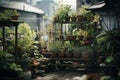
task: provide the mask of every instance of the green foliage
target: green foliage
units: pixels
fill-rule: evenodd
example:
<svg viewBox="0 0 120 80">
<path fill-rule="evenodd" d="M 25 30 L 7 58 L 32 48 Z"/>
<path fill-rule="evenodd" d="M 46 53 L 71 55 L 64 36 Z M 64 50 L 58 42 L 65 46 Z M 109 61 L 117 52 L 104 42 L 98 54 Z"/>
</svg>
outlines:
<svg viewBox="0 0 120 80">
<path fill-rule="evenodd" d="M 47 42 L 44 40 L 40 40 L 41 48 L 47 48 Z"/>
<path fill-rule="evenodd" d="M 87 37 L 88 36 L 88 32 L 84 30 L 75 28 L 72 33 L 72 35 L 78 36 L 82 35 L 81 36 Z"/>
<path fill-rule="evenodd" d="M 61 50 L 63 47 L 63 43 L 60 41 L 52 41 L 48 42 L 48 50 L 52 52 L 56 52 L 61 51 Z"/>
<path fill-rule="evenodd" d="M 101 77 L 101 79 L 99 80 L 112 80 L 110 76 L 105 76 Z"/>
<path fill-rule="evenodd" d="M 71 11 L 70 14 L 70 16 L 77 16 L 77 12 L 75 11 Z"/>
<path fill-rule="evenodd" d="M 19 12 L 16 10 L 9 9 L 5 9 L 3 13 L 2 11 L 0 14 L 0 18 L 5 18 L 10 19 L 11 17 L 11 16 L 15 15 L 19 16 Z"/>
<path fill-rule="evenodd" d="M 6 18 L 6 15 L 1 12 L 0 14 L 0 18 Z"/>
<path fill-rule="evenodd" d="M 31 29 L 29 25 L 25 23 L 20 23 L 22 24 L 19 24 L 18 28 L 18 32 L 22 34 L 23 35 L 23 39 L 21 39 L 19 40 L 19 44 L 18 45 L 22 46 L 27 47 L 32 45 L 36 36 L 36 35 L 35 31 Z"/>
<path fill-rule="evenodd" d="M 20 62 L 21 66 L 23 70 L 28 70 L 30 65 L 30 61 L 28 55 L 26 55 L 24 54 Z"/>
<path fill-rule="evenodd" d="M 10 62 L 14 62 L 15 59 L 14 59 L 13 55 L 7 52 L 4 52 L 0 50 L 0 66 L 1 64 L 0 69 L 6 69 L 10 67 L 8 66 L 12 63 Z"/>
<path fill-rule="evenodd" d="M 94 17 L 93 13 L 89 10 L 87 10 L 85 9 L 89 7 L 87 6 L 81 6 L 83 7 L 79 8 L 79 10 L 78 14 L 81 15 L 85 16 L 87 19 L 88 20 L 92 20 L 90 19 Z"/>
<path fill-rule="evenodd" d="M 18 11 L 17 10 L 13 10 L 12 16 L 15 16 L 13 15 L 19 16 L 20 15 Z"/>
<path fill-rule="evenodd" d="M 74 52 L 74 48 L 71 42 L 70 44 L 70 41 L 66 41 L 65 40 L 64 45 L 66 52 L 70 53 L 73 52 Z"/>
<path fill-rule="evenodd" d="M 112 55 L 112 54 L 120 51 L 119 48 L 120 50 L 120 42 L 119 44 L 120 39 L 120 35 L 118 34 L 120 34 L 119 29 L 112 29 L 114 30 L 105 31 L 105 32 L 100 34 L 97 38 L 101 38 L 104 40 L 102 41 L 101 42 L 104 46 L 107 52 L 108 53 Z M 98 41 L 98 45 L 100 42 L 100 41 Z M 100 46 L 102 46 L 101 44 Z"/>
<path fill-rule="evenodd" d="M 81 52 L 91 52 L 92 50 L 93 49 L 89 46 L 82 46 L 79 48 Z"/>
<path fill-rule="evenodd" d="M 71 6 L 69 5 L 60 5 L 57 10 L 55 16 L 56 17 L 58 17 L 58 22 L 62 23 L 63 21 L 64 23 L 65 17 L 67 17 L 68 16 L 70 11 L 71 11 Z"/>
<path fill-rule="evenodd" d="M 79 46 L 75 46 L 74 48 L 74 52 L 80 53 L 81 51 Z"/>
<path fill-rule="evenodd" d="M 106 60 L 107 63 L 112 63 L 114 60 L 115 59 L 111 56 L 108 56 Z"/>
<path fill-rule="evenodd" d="M 9 9 L 5 9 L 4 13 L 7 18 L 10 19 L 13 14 L 13 10 Z"/>
<path fill-rule="evenodd" d="M 10 69 L 16 71 L 23 71 L 20 65 L 18 65 L 14 63 L 10 64 Z"/>
</svg>

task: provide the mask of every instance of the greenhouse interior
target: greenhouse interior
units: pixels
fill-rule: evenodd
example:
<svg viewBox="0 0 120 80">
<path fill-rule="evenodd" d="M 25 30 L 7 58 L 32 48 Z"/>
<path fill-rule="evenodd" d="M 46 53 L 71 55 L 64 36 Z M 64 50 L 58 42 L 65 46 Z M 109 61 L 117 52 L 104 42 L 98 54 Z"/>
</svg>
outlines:
<svg viewBox="0 0 120 80">
<path fill-rule="evenodd" d="M 120 80 L 120 8 L 120 0 L 0 0 L 0 80 Z"/>
</svg>

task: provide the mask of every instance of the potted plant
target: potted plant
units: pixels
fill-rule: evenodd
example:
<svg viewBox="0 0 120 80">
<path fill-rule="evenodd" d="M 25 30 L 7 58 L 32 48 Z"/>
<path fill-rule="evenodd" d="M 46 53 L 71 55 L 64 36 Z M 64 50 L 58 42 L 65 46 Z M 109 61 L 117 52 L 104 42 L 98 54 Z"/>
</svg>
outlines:
<svg viewBox="0 0 120 80">
<path fill-rule="evenodd" d="M 17 10 L 13 10 L 11 17 L 12 20 L 18 20 L 19 15 L 20 15 L 18 11 Z"/>
<path fill-rule="evenodd" d="M 40 42 L 41 46 L 41 51 L 43 52 L 47 52 L 47 44 L 45 40 L 41 40 Z"/>
<path fill-rule="evenodd" d="M 80 58 L 81 56 L 81 51 L 79 46 L 75 46 L 77 47 L 74 47 L 74 51 L 73 56 L 75 58 Z"/>
<path fill-rule="evenodd" d="M 13 16 L 13 10 L 9 9 L 5 9 L 4 14 L 6 15 L 7 19 L 9 19 L 10 21 L 12 14 Z"/>
<path fill-rule="evenodd" d="M 51 58 L 57 58 L 58 57 L 58 53 L 60 46 L 59 47 L 59 42 L 57 41 L 49 41 L 47 47 L 49 52 L 51 52 L 50 55 Z"/>
<path fill-rule="evenodd" d="M 1 12 L 0 15 L 0 20 L 2 21 L 6 20 L 6 15 L 5 14 Z"/>
<path fill-rule="evenodd" d="M 73 11 L 72 11 L 70 15 L 71 22 L 76 22 L 76 21 L 77 17 L 76 19 L 77 15 L 77 12 Z"/>
<path fill-rule="evenodd" d="M 69 13 L 71 10 L 71 6 L 69 5 L 62 5 L 57 9 L 56 14 L 58 16 L 54 17 L 57 18 L 59 23 L 68 22 L 69 22 L 69 18 L 70 19 L 68 15 L 69 15 Z"/>
<path fill-rule="evenodd" d="M 80 48 L 83 60 L 84 58 L 85 60 L 90 58 L 91 49 L 90 46 L 84 46 L 80 47 Z"/>
<path fill-rule="evenodd" d="M 86 21 L 90 21 L 94 20 L 94 18 L 93 20 L 94 16 L 92 12 L 88 10 L 85 9 L 89 6 L 82 6 L 79 10 L 78 15 L 80 15 L 82 19 L 80 20 L 84 21 L 82 20 Z"/>
<path fill-rule="evenodd" d="M 74 52 L 74 48 L 72 44 L 71 45 L 70 41 L 65 41 L 64 44 L 65 50 L 65 54 L 66 58 L 72 58 L 73 57 L 72 53 Z"/>
</svg>

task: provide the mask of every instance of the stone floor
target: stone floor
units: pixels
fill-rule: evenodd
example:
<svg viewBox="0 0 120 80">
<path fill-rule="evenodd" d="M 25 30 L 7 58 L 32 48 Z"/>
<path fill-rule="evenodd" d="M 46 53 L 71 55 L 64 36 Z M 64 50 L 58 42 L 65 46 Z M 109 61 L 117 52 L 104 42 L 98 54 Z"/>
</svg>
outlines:
<svg viewBox="0 0 120 80">
<path fill-rule="evenodd" d="M 31 79 L 30 74 L 31 76 L 31 72 L 29 71 L 26 73 L 24 74 L 27 76 L 24 76 L 24 80 L 86 80 L 86 76 L 87 78 L 86 74 L 89 74 L 85 71 L 81 71 L 80 69 L 80 71 L 66 70 L 60 70 L 56 71 L 47 73 L 43 76 L 39 76 L 39 74 L 37 77 L 33 79 Z"/>
<path fill-rule="evenodd" d="M 57 71 L 49 73 L 44 76 L 43 77 L 39 76 L 35 79 L 32 80 L 82 80 L 80 79 L 85 73 L 82 71 L 71 71 L 63 70 L 65 71 L 60 70 L 62 71 Z"/>
</svg>

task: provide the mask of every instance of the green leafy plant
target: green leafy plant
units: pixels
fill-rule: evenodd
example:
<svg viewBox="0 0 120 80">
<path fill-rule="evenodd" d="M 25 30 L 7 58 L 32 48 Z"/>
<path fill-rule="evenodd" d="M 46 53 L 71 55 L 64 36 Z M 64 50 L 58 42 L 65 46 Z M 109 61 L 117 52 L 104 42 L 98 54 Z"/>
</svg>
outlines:
<svg viewBox="0 0 120 80">
<path fill-rule="evenodd" d="M 120 43 L 119 42 L 120 38 L 119 33 L 120 35 L 119 29 L 115 29 L 106 31 L 105 32 L 100 34 L 97 38 L 104 38 L 104 41 L 102 41 L 102 44 L 107 44 L 105 45 L 104 46 L 108 54 L 113 55 L 117 52 L 119 52 L 120 47 Z M 98 43 L 99 43 L 99 42 L 98 41 Z M 101 44 L 101 46 L 102 46 L 102 45 Z"/>
<path fill-rule="evenodd" d="M 14 62 L 14 56 L 11 54 L 7 52 L 0 50 L 0 66 L 1 64 L 0 69 L 9 69 L 9 64 L 10 66 L 11 62 Z"/>
<path fill-rule="evenodd" d="M 6 15 L 5 14 L 1 12 L 0 15 L 0 20 L 5 19 L 6 19 Z"/>
<path fill-rule="evenodd" d="M 18 11 L 17 10 L 13 10 L 13 14 L 12 15 L 20 16 L 18 15 L 20 15 Z"/>
<path fill-rule="evenodd" d="M 10 19 L 13 14 L 13 10 L 9 9 L 5 9 L 4 13 L 7 18 Z"/>
<path fill-rule="evenodd" d="M 59 51 L 61 50 L 59 49 L 61 49 L 63 45 L 61 41 L 50 41 L 48 44 L 48 50 L 52 52 L 56 52 L 55 53 Z"/>
<path fill-rule="evenodd" d="M 60 5 L 56 12 L 55 16 L 58 17 L 58 21 L 59 23 L 63 23 L 65 19 L 65 17 L 67 17 L 68 16 L 70 11 L 71 11 L 71 6 L 69 5 Z"/>
</svg>

